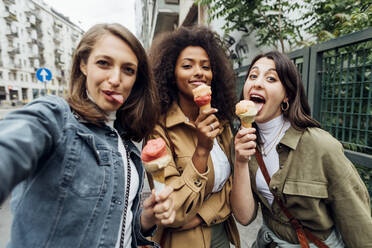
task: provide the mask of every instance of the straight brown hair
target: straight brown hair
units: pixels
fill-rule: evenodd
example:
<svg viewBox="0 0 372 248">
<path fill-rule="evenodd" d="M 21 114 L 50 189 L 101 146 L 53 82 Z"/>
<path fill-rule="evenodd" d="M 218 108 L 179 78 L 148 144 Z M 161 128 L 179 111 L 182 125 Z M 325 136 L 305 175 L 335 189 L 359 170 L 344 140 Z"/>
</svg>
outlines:
<svg viewBox="0 0 372 248">
<path fill-rule="evenodd" d="M 311 111 L 305 93 L 300 74 L 297 68 L 291 60 L 284 54 L 277 51 L 271 51 L 264 54 L 260 54 L 255 57 L 252 61 L 248 69 L 247 74 L 245 80 L 246 80 L 250 73 L 251 69 L 258 60 L 262 58 L 267 58 L 273 60 L 275 64 L 276 71 L 280 80 L 284 87 L 288 98 L 289 108 L 287 111 L 283 111 L 284 116 L 291 124 L 295 129 L 299 130 L 303 130 L 309 127 L 321 127 L 318 121 L 317 121 L 311 117 Z M 243 91 L 240 99 L 243 99 Z"/>
<path fill-rule="evenodd" d="M 86 91 L 86 76 L 80 71 L 80 63 L 87 63 L 89 57 L 97 41 L 106 35 L 113 35 L 121 39 L 128 44 L 137 57 L 138 61 L 138 68 L 135 82 L 130 94 L 126 100 L 117 112 L 117 120 L 124 129 L 126 138 L 139 141 L 147 135 L 154 127 L 159 115 L 160 110 L 158 100 L 158 96 L 146 53 L 143 47 L 136 37 L 126 28 L 119 24 L 97 24 L 90 28 L 83 36 L 75 51 L 73 56 L 71 73 L 69 85 L 69 93 L 67 100 L 72 110 L 82 118 L 96 125 L 102 125 L 107 119 L 105 113 L 93 102 L 88 97 Z"/>
</svg>

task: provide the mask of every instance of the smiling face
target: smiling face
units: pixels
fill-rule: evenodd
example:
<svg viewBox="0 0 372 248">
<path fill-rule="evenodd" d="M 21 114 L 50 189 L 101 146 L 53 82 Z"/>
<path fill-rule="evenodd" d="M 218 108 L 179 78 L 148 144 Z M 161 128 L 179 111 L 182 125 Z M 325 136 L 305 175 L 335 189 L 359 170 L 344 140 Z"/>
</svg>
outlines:
<svg viewBox="0 0 372 248">
<path fill-rule="evenodd" d="M 118 110 L 128 97 L 136 80 L 138 61 L 137 57 L 128 44 L 121 39 L 111 34 L 107 34 L 98 40 L 94 46 L 86 62 L 82 61 L 81 60 L 80 69 L 86 77 L 86 87 L 89 94 L 97 105 L 105 112 L 110 112 Z"/>
<path fill-rule="evenodd" d="M 263 57 L 256 61 L 252 67 L 250 71 L 246 81 L 243 89 L 244 99 L 253 101 L 256 105 L 258 112 L 254 122 L 263 123 L 271 120 L 277 117 L 281 114 L 281 103 L 284 101 L 288 101 L 286 94 L 285 89 L 277 74 L 275 64 L 273 60 Z"/>
<path fill-rule="evenodd" d="M 191 90 L 202 84 L 210 85 L 213 77 L 209 58 L 206 52 L 202 47 L 194 46 L 188 46 L 181 52 L 177 60 L 175 70 L 175 74 L 176 82 L 179 92 L 179 96 L 180 100 L 185 99 L 194 102 L 194 96 Z"/>
</svg>

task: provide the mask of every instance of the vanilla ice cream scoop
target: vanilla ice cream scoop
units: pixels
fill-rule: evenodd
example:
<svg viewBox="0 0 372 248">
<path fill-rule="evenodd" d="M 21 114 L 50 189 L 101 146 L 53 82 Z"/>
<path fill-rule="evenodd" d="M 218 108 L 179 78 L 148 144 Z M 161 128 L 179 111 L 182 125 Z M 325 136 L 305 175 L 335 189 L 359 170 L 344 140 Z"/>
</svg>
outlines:
<svg viewBox="0 0 372 248">
<path fill-rule="evenodd" d="M 236 104 L 236 110 L 235 112 L 237 116 L 241 119 L 242 126 L 248 128 L 252 127 L 252 123 L 253 123 L 257 114 L 257 109 L 254 102 L 253 102 L 249 100 L 242 100 Z"/>
</svg>

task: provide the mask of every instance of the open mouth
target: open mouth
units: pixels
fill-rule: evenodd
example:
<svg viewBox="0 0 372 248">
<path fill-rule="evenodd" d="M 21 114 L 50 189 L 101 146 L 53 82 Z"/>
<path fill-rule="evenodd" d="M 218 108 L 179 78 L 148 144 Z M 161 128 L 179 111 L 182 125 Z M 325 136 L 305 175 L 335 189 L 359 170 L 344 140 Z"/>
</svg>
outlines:
<svg viewBox="0 0 372 248">
<path fill-rule="evenodd" d="M 256 94 L 251 94 L 250 96 L 250 100 L 254 102 L 256 106 L 258 112 L 260 112 L 262 108 L 266 101 L 264 97 L 260 95 Z"/>
<path fill-rule="evenodd" d="M 105 90 L 101 91 L 103 92 L 108 100 L 118 102 L 116 103 L 122 104 L 124 101 L 124 97 L 120 94 L 113 91 Z"/>
</svg>

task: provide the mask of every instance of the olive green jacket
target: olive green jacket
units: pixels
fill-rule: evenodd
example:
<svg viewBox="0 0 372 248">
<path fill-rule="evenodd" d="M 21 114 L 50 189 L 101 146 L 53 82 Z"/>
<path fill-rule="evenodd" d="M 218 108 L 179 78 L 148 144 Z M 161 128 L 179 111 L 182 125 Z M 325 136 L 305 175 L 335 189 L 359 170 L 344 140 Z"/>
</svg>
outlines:
<svg viewBox="0 0 372 248">
<path fill-rule="evenodd" d="M 282 200 L 287 208 L 296 219 L 300 220 L 304 227 L 308 229 L 320 239 L 324 241 L 335 227 L 340 232 L 347 247 L 372 247 L 372 224 L 370 202 L 368 191 L 352 163 L 345 157 L 342 145 L 326 131 L 318 128 L 308 128 L 304 131 L 298 131 L 290 127 L 276 148 L 279 155 L 279 169 L 272 177 L 269 187 L 271 192 Z M 296 233 L 276 201 L 270 206 L 266 199 L 258 193 L 256 185 L 256 174 L 258 167 L 257 160 L 253 156 L 250 165 L 250 174 L 253 191 L 261 204 L 264 221 L 267 225 L 278 237 L 291 243 L 298 243 Z"/>
<path fill-rule="evenodd" d="M 175 155 L 172 162 L 165 170 L 165 182 L 174 188 L 172 195 L 175 203 L 176 215 L 175 221 L 170 228 L 165 231 L 161 228 L 154 234 L 154 241 L 159 243 L 163 238 L 162 245 L 163 248 L 173 247 L 182 248 L 205 248 L 210 248 L 211 232 L 211 226 L 220 223 L 224 223 L 231 243 L 235 244 L 236 248 L 240 247 L 239 234 L 234 220 L 232 216 L 230 201 L 230 194 L 232 186 L 232 176 L 229 177 L 221 191 L 211 194 L 214 183 L 214 170 L 212 161 L 209 155 L 207 172 L 202 174 L 197 171 L 192 161 L 192 157 L 196 147 L 197 142 L 196 129 L 192 123 L 188 122 L 186 117 L 177 104 L 175 102 L 167 113 L 165 123 L 163 115 L 149 138 L 155 138 L 160 137 L 164 139 L 167 145 L 169 154 L 172 154 L 170 141 L 165 133 L 164 127 L 166 127 L 168 134 L 172 141 L 174 149 Z M 231 145 L 232 133 L 229 124 L 225 121 L 222 125 L 222 131 L 217 137 L 218 142 L 225 153 L 231 164 Z M 177 230 L 198 214 L 203 219 L 204 224 L 192 229 L 184 231 Z"/>
</svg>

